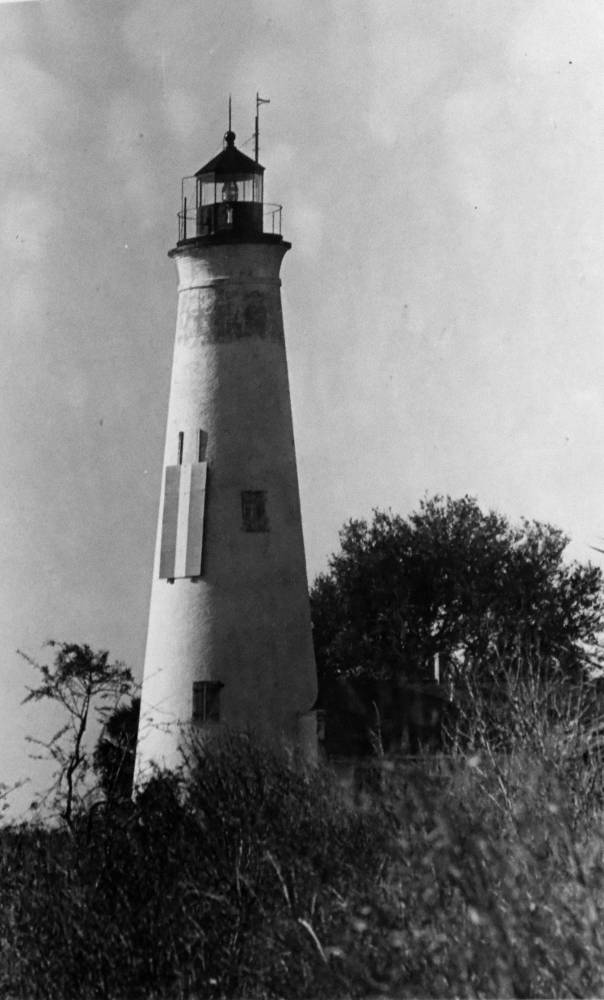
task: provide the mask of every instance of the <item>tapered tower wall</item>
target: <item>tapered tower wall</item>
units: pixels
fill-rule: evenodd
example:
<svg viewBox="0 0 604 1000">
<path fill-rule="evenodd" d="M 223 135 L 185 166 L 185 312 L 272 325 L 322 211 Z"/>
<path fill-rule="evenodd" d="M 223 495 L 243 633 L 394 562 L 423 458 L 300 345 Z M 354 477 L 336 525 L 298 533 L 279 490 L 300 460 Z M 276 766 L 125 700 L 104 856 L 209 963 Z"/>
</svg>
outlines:
<svg viewBox="0 0 604 1000">
<path fill-rule="evenodd" d="M 165 470 L 208 462 L 203 522 L 201 572 L 192 576 L 161 578 L 162 548 L 166 548 L 166 475 L 163 479 L 145 659 L 137 764 L 139 781 L 151 762 L 172 767 L 180 762 L 179 746 L 193 722 L 193 685 L 205 682 L 220 684 L 218 718 L 195 722 L 193 727 L 209 735 L 223 728 L 252 733 L 261 740 L 297 747 L 312 757 L 315 740 L 311 712 L 316 696 L 316 681 L 280 293 L 279 268 L 288 243 L 261 239 L 257 242 L 230 242 L 179 246 L 172 253 L 178 269 L 178 310 L 164 460 Z M 245 523 L 242 494 L 261 498 L 261 522 Z"/>
</svg>

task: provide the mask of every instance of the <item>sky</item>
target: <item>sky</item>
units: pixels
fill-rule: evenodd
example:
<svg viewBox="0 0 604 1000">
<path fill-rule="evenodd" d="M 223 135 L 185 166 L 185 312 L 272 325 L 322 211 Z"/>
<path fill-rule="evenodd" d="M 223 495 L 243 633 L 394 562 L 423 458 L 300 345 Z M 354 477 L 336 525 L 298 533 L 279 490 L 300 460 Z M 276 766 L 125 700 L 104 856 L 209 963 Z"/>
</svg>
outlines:
<svg viewBox="0 0 604 1000">
<path fill-rule="evenodd" d="M 176 243 L 181 176 L 192 174 L 222 147 L 230 92 L 238 146 L 251 155 L 256 91 L 271 101 L 261 108 L 260 160 L 266 167 L 265 199 L 284 204 L 283 234 L 293 245 L 283 264 L 283 304 L 309 579 L 325 569 L 343 523 L 379 507 L 406 514 L 433 493 L 476 496 L 483 507 L 553 523 L 569 533 L 569 558 L 598 559 L 591 546 L 604 545 L 604 59 L 604 6 L 597 0 L 257 0 L 4 0 L 0 5 L 0 309 L 3 349 L 0 365 L 0 565 L 0 781 L 27 780 L 11 801 L 24 808 L 48 774 L 29 758 L 24 736 L 48 737 L 58 722 L 43 706 L 20 703 L 36 676 L 16 650 L 44 660 L 46 639 L 86 643 L 124 661 L 141 678 L 176 311 L 176 276 L 166 252 Z"/>
</svg>

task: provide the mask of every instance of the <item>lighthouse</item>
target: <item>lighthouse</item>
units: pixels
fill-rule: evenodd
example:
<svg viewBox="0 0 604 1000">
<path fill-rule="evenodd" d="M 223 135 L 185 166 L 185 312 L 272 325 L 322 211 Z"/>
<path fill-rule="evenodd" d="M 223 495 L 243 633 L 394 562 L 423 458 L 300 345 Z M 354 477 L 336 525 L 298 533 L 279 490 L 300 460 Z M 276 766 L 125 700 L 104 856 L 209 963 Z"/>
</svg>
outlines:
<svg viewBox="0 0 604 1000">
<path fill-rule="evenodd" d="M 138 782 L 155 766 L 172 768 L 181 764 L 181 749 L 192 735 L 205 740 L 225 731 L 244 733 L 265 744 L 285 747 L 308 761 L 316 755 L 316 678 L 280 290 L 280 264 L 291 245 L 281 236 L 281 208 L 263 203 L 264 168 L 255 160 L 238 150 L 230 122 L 221 151 L 192 176 L 183 179 L 178 241 L 169 254 L 176 264 L 178 279 L 177 317 L 141 701 L 136 771 Z"/>
</svg>

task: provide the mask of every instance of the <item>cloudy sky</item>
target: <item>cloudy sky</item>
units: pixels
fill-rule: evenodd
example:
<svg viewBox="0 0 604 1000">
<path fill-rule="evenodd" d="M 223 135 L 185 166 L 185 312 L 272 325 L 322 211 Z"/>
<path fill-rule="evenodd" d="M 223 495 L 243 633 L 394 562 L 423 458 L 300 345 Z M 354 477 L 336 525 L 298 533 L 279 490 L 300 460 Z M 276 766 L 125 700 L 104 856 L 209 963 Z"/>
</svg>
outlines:
<svg viewBox="0 0 604 1000">
<path fill-rule="evenodd" d="M 596 0 L 184 0 L 5 0 L 0 6 L 0 312 L 2 319 L 0 475 L 0 639 L 3 700 L 0 709 L 0 779 L 33 778 L 18 801 L 30 799 L 41 775 L 28 759 L 23 734 L 45 735 L 54 723 L 38 706 L 20 707 L 25 685 L 35 679 L 15 650 L 39 656 L 48 637 L 107 648 L 141 676 L 176 306 L 175 272 L 165 253 L 174 245 L 181 175 L 192 173 L 221 148 L 229 92 L 239 146 L 251 153 L 255 93 L 271 99 L 262 109 L 261 160 L 267 168 L 266 199 L 284 203 L 284 234 L 294 245 L 283 266 L 283 296 L 309 576 L 323 569 L 344 521 L 379 506 L 407 513 L 428 493 L 474 494 L 484 506 L 557 523 L 572 536 L 571 555 L 585 560 L 604 535 L 604 4 Z"/>
</svg>

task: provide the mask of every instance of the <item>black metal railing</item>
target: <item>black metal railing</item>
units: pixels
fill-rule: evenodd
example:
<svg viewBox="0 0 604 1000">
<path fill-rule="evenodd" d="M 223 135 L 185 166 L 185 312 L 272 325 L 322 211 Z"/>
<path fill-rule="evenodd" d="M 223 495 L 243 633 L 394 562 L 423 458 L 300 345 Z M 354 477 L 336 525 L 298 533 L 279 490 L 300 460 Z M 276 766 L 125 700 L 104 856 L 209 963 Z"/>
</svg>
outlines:
<svg viewBox="0 0 604 1000">
<path fill-rule="evenodd" d="M 266 234 L 281 236 L 282 214 L 282 206 L 277 204 L 246 202 L 236 202 L 231 204 L 223 203 L 192 209 L 185 208 L 178 213 L 178 243 L 184 242 L 201 237 L 230 232 L 243 235 Z"/>
</svg>

